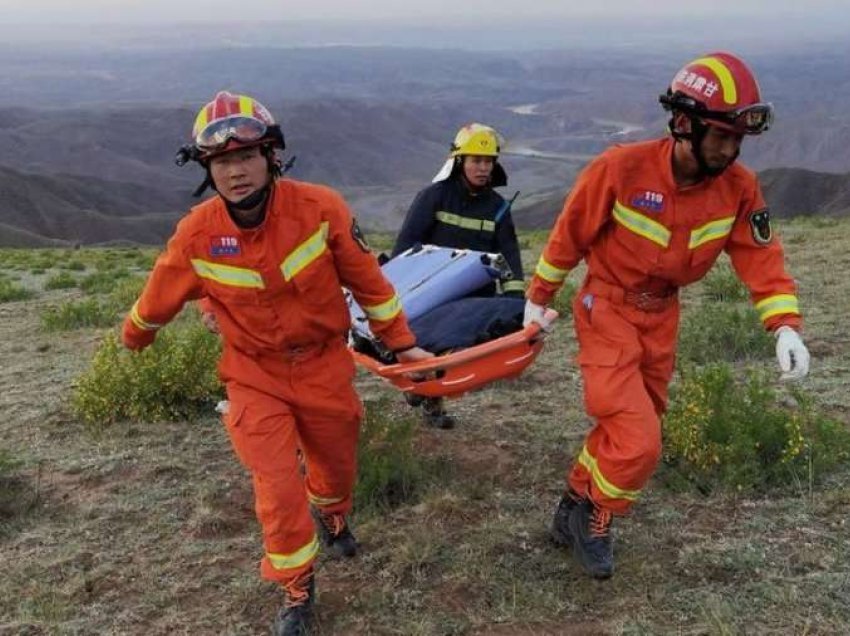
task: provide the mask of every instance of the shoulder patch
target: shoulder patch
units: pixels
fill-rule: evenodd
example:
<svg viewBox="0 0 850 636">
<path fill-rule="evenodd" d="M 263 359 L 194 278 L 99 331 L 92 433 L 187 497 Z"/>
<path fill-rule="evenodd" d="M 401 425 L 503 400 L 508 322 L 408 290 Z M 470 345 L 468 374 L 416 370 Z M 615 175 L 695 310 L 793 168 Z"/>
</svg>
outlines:
<svg viewBox="0 0 850 636">
<path fill-rule="evenodd" d="M 764 208 L 750 213 L 749 220 L 751 230 L 754 241 L 760 245 L 767 245 L 771 243 L 773 236 L 770 221 L 769 208 Z"/>
<path fill-rule="evenodd" d="M 352 219 L 351 232 L 352 237 L 358 245 L 364 252 L 369 253 L 370 249 L 365 237 L 362 232 L 356 219 Z"/>
</svg>

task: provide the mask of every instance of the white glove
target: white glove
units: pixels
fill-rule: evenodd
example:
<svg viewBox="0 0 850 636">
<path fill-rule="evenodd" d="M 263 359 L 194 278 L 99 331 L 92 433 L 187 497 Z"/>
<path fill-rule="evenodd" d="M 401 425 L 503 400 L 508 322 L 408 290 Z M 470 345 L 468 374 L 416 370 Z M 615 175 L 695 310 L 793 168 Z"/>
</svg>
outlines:
<svg viewBox="0 0 850 636">
<path fill-rule="evenodd" d="M 796 380 L 801 379 L 807 375 L 809 369 L 810 355 L 798 333 L 790 327 L 782 326 L 774 332 L 777 339 L 776 346 L 776 353 L 779 365 L 782 372 L 780 379 L 785 380 Z"/>
<path fill-rule="evenodd" d="M 545 316 L 546 308 L 527 299 L 524 310 L 523 328 L 533 323 L 538 323 L 543 331 L 548 331 L 550 326 L 550 322 Z"/>
</svg>

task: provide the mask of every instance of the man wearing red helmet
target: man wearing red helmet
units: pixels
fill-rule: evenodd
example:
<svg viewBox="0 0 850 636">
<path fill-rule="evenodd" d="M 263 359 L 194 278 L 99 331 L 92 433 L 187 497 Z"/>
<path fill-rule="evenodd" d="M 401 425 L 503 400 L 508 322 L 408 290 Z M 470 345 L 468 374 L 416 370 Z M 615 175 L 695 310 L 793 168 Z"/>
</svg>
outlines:
<svg viewBox="0 0 850 636">
<path fill-rule="evenodd" d="M 372 330 L 403 362 L 424 359 L 432 355 L 416 347 L 392 286 L 386 281 L 341 196 L 329 188 L 280 178 L 275 150 L 284 148 L 284 135 L 267 110 L 251 97 L 221 92 L 197 114 L 192 142 L 178 152 L 178 164 L 195 159 L 208 171 L 203 187 L 210 186 L 219 194 L 195 207 L 179 224 L 123 325 L 123 343 L 135 351 L 153 343 L 157 330 L 174 317 L 188 300 L 204 298 L 224 343 L 219 369 L 230 403 L 223 419 L 236 453 L 252 474 L 257 516 L 263 528 L 265 554 L 261 563 L 261 575 L 284 586 L 285 603 L 275 622 L 275 634 L 303 634 L 312 617 L 314 562 L 321 542 L 338 556 L 353 556 L 358 548 L 347 522 L 356 470 L 356 447 L 362 408 L 352 384 L 355 366 L 343 340 L 351 322 L 341 286 L 349 288 L 368 316 Z M 300 469 L 298 450 L 302 450 L 306 476 Z"/>
<path fill-rule="evenodd" d="M 596 420 L 569 474 L 567 488 L 553 517 L 552 539 L 570 547 L 580 564 L 596 579 L 612 576 L 614 564 L 610 531 L 612 515 L 627 513 L 653 472 L 661 452 L 661 417 L 667 406 L 668 386 L 673 371 L 679 313 L 677 289 L 703 277 L 723 250 L 730 256 L 735 271 L 747 287 L 765 328 L 777 335 L 776 353 L 784 378 L 800 379 L 808 373 L 809 354 L 798 333 L 801 319 L 794 281 L 785 271 L 782 246 L 771 230 L 769 215 L 755 174 L 736 161 L 744 135 L 761 134 L 771 125 L 773 106 L 761 101 L 759 88 L 750 69 L 735 55 L 719 52 L 696 59 L 681 69 L 660 101 L 669 112 L 671 137 L 610 148 L 590 163 L 579 176 L 547 241 L 528 291 L 525 322 L 543 322 L 543 309 L 562 285 L 569 271 L 584 258 L 588 272 L 573 304 L 586 411 Z"/>
</svg>

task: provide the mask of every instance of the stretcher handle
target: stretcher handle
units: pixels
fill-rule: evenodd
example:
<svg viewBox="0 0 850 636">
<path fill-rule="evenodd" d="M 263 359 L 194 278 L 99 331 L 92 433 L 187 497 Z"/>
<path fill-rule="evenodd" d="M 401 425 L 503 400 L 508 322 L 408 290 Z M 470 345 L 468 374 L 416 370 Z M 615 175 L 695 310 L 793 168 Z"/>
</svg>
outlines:
<svg viewBox="0 0 850 636">
<path fill-rule="evenodd" d="M 490 355 L 495 352 L 511 347 L 535 340 L 540 337 L 545 337 L 546 333 L 537 323 L 532 323 L 521 330 L 486 343 L 475 346 L 444 356 L 436 356 L 430 359 L 411 363 L 398 363 L 390 365 L 383 365 L 369 356 L 363 355 L 356 356 L 359 362 L 382 377 L 390 378 L 417 373 L 425 374 L 451 368 Z M 544 316 L 549 325 L 558 318 L 558 312 L 552 309 L 547 309 Z"/>
</svg>

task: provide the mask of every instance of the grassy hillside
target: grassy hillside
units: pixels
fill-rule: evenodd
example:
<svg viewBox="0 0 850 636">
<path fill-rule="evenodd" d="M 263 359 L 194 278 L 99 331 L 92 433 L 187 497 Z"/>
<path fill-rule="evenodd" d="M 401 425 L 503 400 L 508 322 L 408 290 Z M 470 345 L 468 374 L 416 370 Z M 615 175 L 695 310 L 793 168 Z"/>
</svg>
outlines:
<svg viewBox="0 0 850 636">
<path fill-rule="evenodd" d="M 565 552 L 549 543 L 546 533 L 568 464 L 587 431 L 570 320 L 559 323 L 539 361 L 519 380 L 494 386 L 449 405 L 461 420 L 455 431 L 416 430 L 415 447 L 429 461 L 416 496 L 386 512 L 365 510 L 354 519 L 363 554 L 349 563 L 322 561 L 318 578 L 320 634 L 842 634 L 850 632 L 850 467 L 815 486 L 802 479 L 793 486 L 760 494 L 705 494 L 676 486 L 663 466 L 630 518 L 615 521 L 617 574 L 607 583 L 588 580 Z M 281 593 L 256 576 L 261 549 L 248 478 L 234 456 L 214 412 L 196 422 L 119 424 L 96 433 L 68 414 L 68 398 L 75 378 L 85 369 L 107 329 L 43 330 L 40 312 L 83 297 L 97 298 L 94 273 L 122 271 L 130 278 L 150 263 L 150 251 L 86 250 L 0 251 L 0 271 L 11 284 L 35 293 L 30 299 L 0 303 L 0 378 L 3 382 L 0 436 L 0 634 L 266 634 Z M 790 269 L 798 280 L 806 319 L 806 340 L 813 357 L 811 377 L 803 383 L 825 411 L 847 423 L 850 414 L 847 309 L 850 219 L 804 219 L 782 224 Z M 409 418 L 400 394 L 362 372 L 356 382 L 375 418 Z M 684 292 L 685 318 L 699 316 L 708 307 L 705 284 Z M 523 234 L 527 265 L 537 260 L 544 234 Z M 45 285 L 61 271 L 80 285 L 45 292 Z M 774 375 L 773 354 L 767 349 L 752 363 Z"/>
</svg>

